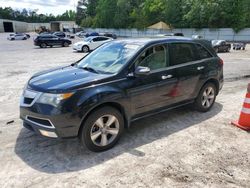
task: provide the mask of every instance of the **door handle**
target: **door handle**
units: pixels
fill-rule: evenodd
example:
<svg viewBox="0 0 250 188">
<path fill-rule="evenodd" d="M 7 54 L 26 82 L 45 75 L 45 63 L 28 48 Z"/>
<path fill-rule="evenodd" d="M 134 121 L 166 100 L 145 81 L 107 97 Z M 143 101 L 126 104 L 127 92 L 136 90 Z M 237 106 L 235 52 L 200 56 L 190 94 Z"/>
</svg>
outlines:
<svg viewBox="0 0 250 188">
<path fill-rule="evenodd" d="M 173 77 L 172 75 L 163 75 L 161 76 L 162 80 L 169 79 Z"/>
<path fill-rule="evenodd" d="M 197 70 L 201 70 L 205 68 L 204 66 L 199 66 L 201 67 L 197 67 Z"/>
</svg>

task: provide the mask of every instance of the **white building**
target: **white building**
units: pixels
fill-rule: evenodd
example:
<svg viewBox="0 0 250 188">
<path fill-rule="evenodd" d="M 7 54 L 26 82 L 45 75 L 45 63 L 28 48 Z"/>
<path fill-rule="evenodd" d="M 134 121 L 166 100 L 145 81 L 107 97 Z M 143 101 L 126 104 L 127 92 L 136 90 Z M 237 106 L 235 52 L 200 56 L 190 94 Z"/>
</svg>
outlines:
<svg viewBox="0 0 250 188">
<path fill-rule="evenodd" d="M 29 32 L 34 31 L 40 27 L 43 26 L 52 31 L 63 31 L 63 29 L 77 28 L 78 27 L 74 21 L 55 21 L 48 23 L 30 23 L 17 21 L 4 19 L 0 19 L 0 33 L 3 32 Z"/>
</svg>

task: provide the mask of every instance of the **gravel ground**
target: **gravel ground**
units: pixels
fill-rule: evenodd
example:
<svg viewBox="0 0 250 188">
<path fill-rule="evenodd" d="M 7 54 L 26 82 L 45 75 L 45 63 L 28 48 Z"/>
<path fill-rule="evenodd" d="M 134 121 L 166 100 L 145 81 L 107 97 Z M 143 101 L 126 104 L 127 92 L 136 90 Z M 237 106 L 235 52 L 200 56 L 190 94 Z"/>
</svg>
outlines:
<svg viewBox="0 0 250 188">
<path fill-rule="evenodd" d="M 103 153 L 94 153 L 81 148 L 77 139 L 61 140 L 52 140 L 38 136 L 21 127 L 21 122 L 18 118 L 19 114 L 19 97 L 26 82 L 33 73 L 53 67 L 66 65 L 72 63 L 85 54 L 79 53 L 73 53 L 71 48 L 54 48 L 40 49 L 32 45 L 32 39 L 25 41 L 6 41 L 6 34 L 0 34 L 0 116 L 0 187 L 203 187 L 250 187 L 250 134 L 230 125 L 230 121 L 238 119 L 249 78 L 241 79 L 250 73 L 250 54 L 249 45 L 246 51 L 236 51 L 229 53 L 221 53 L 220 55 L 225 61 L 225 74 L 226 82 L 212 110 L 206 113 L 199 113 L 191 110 L 187 107 L 177 109 L 141 120 L 133 123 L 131 128 L 127 130 L 116 147 Z M 6 124 L 11 121 L 15 122 Z"/>
</svg>

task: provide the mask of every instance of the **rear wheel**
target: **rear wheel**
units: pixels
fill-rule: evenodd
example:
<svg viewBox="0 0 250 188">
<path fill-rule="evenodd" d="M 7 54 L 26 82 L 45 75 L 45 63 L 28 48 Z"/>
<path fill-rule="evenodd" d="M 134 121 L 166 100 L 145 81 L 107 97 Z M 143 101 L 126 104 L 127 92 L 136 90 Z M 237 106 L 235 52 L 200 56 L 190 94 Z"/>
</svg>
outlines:
<svg viewBox="0 0 250 188">
<path fill-rule="evenodd" d="M 89 52 L 89 47 L 85 45 L 85 46 L 82 47 L 82 52 L 87 53 Z"/>
<path fill-rule="evenodd" d="M 124 122 L 123 117 L 120 112 L 115 109 L 111 107 L 104 107 L 97 110 L 93 113 L 91 113 L 84 123 L 83 127 L 81 128 L 79 136 L 80 142 L 86 146 L 89 150 L 93 151 L 98 152 L 110 149 L 111 148 L 116 144 L 120 137 L 124 129 Z"/>
<path fill-rule="evenodd" d="M 214 84 L 212 83 L 208 83 L 204 85 L 200 91 L 200 92 L 194 103 L 195 107 L 196 110 L 202 112 L 206 112 L 210 110 L 214 104 L 216 97 L 216 88 Z"/>
</svg>

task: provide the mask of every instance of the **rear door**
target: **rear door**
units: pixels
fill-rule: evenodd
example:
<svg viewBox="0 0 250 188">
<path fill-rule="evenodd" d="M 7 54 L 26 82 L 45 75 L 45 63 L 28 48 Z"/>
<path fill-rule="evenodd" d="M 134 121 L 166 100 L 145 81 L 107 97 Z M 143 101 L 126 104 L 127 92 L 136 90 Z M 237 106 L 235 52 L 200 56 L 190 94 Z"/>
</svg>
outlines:
<svg viewBox="0 0 250 188">
<path fill-rule="evenodd" d="M 59 38 L 61 37 L 55 36 L 51 36 L 51 43 L 54 45 L 62 45 L 63 41 Z"/>
<path fill-rule="evenodd" d="M 170 67 L 171 65 L 174 69 L 175 67 L 176 74 L 178 81 L 176 89 L 176 95 L 175 102 L 179 102 L 195 98 L 197 92 L 197 88 L 199 88 L 200 80 L 204 78 L 204 74 L 206 71 L 207 67 L 206 58 L 202 57 L 199 51 L 202 47 L 201 45 L 193 43 L 188 43 L 184 42 L 182 43 L 178 42 L 180 43 L 172 43 L 169 45 L 170 55 Z M 209 53 L 202 56 L 206 55 L 210 57 L 211 57 Z"/>
</svg>

